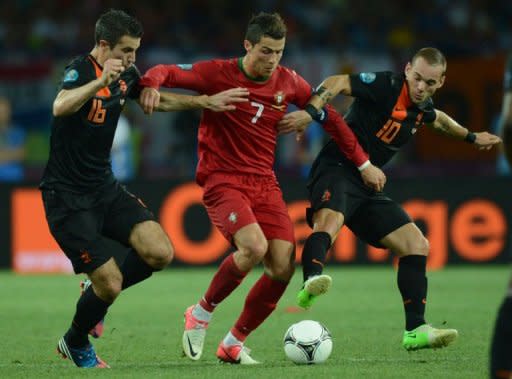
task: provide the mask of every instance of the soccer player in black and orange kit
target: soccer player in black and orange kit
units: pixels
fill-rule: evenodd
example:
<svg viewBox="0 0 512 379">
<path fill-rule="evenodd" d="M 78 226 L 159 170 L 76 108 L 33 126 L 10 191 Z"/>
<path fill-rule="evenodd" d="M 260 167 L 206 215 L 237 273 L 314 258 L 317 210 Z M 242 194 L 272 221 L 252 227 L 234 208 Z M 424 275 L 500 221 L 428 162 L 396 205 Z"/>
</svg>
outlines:
<svg viewBox="0 0 512 379">
<path fill-rule="evenodd" d="M 273 169 L 277 132 L 276 125 L 286 112 L 288 104 L 305 105 L 312 93 L 311 86 L 294 71 L 279 65 L 285 45 L 286 27 L 279 14 L 260 13 L 250 20 L 244 42 L 245 56 L 233 59 L 204 61 L 189 65 L 159 65 L 149 70 L 140 82 L 149 88 L 143 90 L 141 104 L 148 113 L 158 102 L 158 91 L 159 86 L 185 88 L 208 94 L 234 86 L 241 86 L 249 90 L 249 101 L 238 105 L 236 111 L 215 114 L 204 110 L 199 129 L 199 161 L 195 178 L 204 191 L 203 200 L 211 220 L 223 234 L 238 249 L 224 260 L 199 303 L 188 308 L 185 313 L 185 330 L 183 336 L 183 350 L 190 359 L 197 360 L 201 357 L 207 327 L 215 309 L 241 282 L 250 270 L 261 261 L 266 270 L 249 292 L 242 312 L 234 326 L 218 346 L 217 357 L 224 362 L 247 364 L 257 363 L 244 347 L 245 340 L 272 312 L 283 294 L 294 271 L 294 242 L 293 227 Z M 370 164 L 354 136 L 343 119 L 330 107 L 322 116 L 323 127 L 335 138 L 338 147 L 347 154 L 355 166 L 366 166 L 360 175 L 368 184 L 381 188 L 386 180 L 381 170 Z"/>
<path fill-rule="evenodd" d="M 457 338 L 458 332 L 453 329 L 436 329 L 426 323 L 424 318 L 427 290 L 426 266 L 429 244 L 423 234 L 399 204 L 390 199 L 384 192 L 374 191 L 362 183 L 353 164 L 336 149 L 331 141 L 322 150 L 313 164 L 308 185 L 311 207 L 308 211 L 308 221 L 314 230 L 305 243 L 302 258 L 304 286 L 297 296 L 299 305 L 308 309 L 319 293 L 311 293 L 309 283 L 319 277 L 328 276 L 322 274 L 327 252 L 345 223 L 359 238 L 374 246 L 388 248 L 399 257 L 397 280 L 404 304 L 406 323 L 402 344 L 408 350 L 446 346 Z M 425 48 L 418 51 L 405 68 L 405 73 L 381 72 L 331 76 L 322 83 L 304 111 L 297 111 L 285 116 L 280 125 L 281 132 L 296 130 L 301 132 L 311 119 L 331 98 L 339 93 L 356 97 L 345 118 L 374 164 L 379 167 L 385 165 L 413 135 L 425 125 L 432 127 L 456 139 L 470 143 L 481 149 L 488 149 L 501 142 L 500 138 L 486 132 L 474 133 L 463 127 L 443 112 L 434 108 L 431 97 L 443 84 L 445 79 L 446 61 L 442 53 L 435 48 Z"/>
<path fill-rule="evenodd" d="M 496 320 L 491 344 L 490 361 L 490 379 L 508 379 L 512 378 L 512 279 L 510 279 L 507 291 L 502 303 L 499 308 Z M 510 165 L 512 165 L 512 55 L 509 55 L 505 69 L 504 82 L 504 93 L 500 123 L 500 127 L 503 139 L 503 147 L 506 158 Z"/>
<path fill-rule="evenodd" d="M 92 331 L 99 335 L 97 326 L 121 291 L 149 277 L 169 264 L 173 256 L 173 247 L 167 236 L 152 214 L 137 197 L 127 191 L 113 176 L 110 160 L 110 152 L 117 123 L 127 98 L 138 99 L 140 91 L 138 84 L 140 76 L 134 64 L 136 52 L 141 42 L 142 27 L 136 19 L 122 11 L 110 9 L 97 20 L 95 32 L 95 46 L 90 53 L 75 58 L 66 68 L 61 87 L 53 104 L 53 118 L 49 159 L 40 185 L 47 219 L 52 234 L 71 262 L 76 273 L 86 272 L 92 284 L 86 287 L 78 302 L 71 326 L 58 343 L 58 351 L 80 367 L 109 367 L 96 354 L 88 339 L 88 332 Z M 187 96 L 164 94 L 158 110 L 174 110 L 209 108 L 220 111 L 232 109 L 232 102 L 247 101 L 245 89 L 233 89 L 214 96 Z M 115 240 L 131 248 L 120 268 L 114 261 L 109 239 Z"/>
</svg>

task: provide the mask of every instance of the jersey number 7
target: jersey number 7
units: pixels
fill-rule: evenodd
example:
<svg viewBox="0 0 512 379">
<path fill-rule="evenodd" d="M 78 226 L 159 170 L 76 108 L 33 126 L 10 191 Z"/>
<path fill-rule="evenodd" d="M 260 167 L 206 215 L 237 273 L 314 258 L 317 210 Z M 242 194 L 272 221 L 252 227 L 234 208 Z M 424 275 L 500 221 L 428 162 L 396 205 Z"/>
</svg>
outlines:
<svg viewBox="0 0 512 379">
<path fill-rule="evenodd" d="M 94 98 L 93 101 L 90 112 L 89 113 L 87 119 L 91 122 L 98 124 L 100 124 L 104 122 L 106 115 L 107 110 L 104 108 L 102 108 L 102 100 L 100 99 Z"/>
<path fill-rule="evenodd" d="M 264 105 L 260 103 L 256 102 L 252 101 L 254 102 L 251 102 L 251 106 L 256 107 L 257 109 L 257 111 L 254 117 L 253 117 L 251 121 L 254 125 L 261 116 L 264 110 Z"/>
</svg>

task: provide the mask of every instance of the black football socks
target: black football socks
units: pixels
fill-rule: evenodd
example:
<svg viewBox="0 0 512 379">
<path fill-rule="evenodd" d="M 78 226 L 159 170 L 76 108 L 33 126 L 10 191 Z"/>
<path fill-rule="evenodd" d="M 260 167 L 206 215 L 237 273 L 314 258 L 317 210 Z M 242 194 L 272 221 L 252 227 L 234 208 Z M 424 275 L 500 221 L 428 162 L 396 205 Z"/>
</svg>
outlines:
<svg viewBox="0 0 512 379">
<path fill-rule="evenodd" d="M 88 332 L 99 322 L 103 319 L 111 303 L 106 302 L 98 297 L 94 292 L 91 285 L 80 297 L 77 303 L 76 310 L 71 327 L 68 330 L 65 336 L 66 343 L 72 348 L 80 348 L 88 345 Z"/>
<path fill-rule="evenodd" d="M 150 277 L 154 271 L 160 271 L 155 269 L 146 263 L 137 253 L 134 249 L 130 249 L 121 267 L 121 272 L 123 276 L 123 280 L 122 287 L 123 290 L 146 279 Z"/>
<path fill-rule="evenodd" d="M 490 369 L 491 373 L 490 378 L 510 378 L 512 371 L 512 350 L 511 346 L 512 336 L 512 297 L 511 296 L 505 298 L 499 309 L 495 324 L 494 333 L 491 345 Z"/>
<path fill-rule="evenodd" d="M 313 232 L 307 239 L 304 245 L 302 256 L 303 276 L 304 282 L 311 276 L 322 274 L 326 258 L 327 253 L 331 245 L 331 236 L 326 232 Z"/>
<path fill-rule="evenodd" d="M 403 301 L 406 318 L 406 330 L 410 331 L 425 323 L 424 317 L 427 291 L 426 264 L 427 257 L 422 255 L 408 255 L 399 259 L 397 282 Z"/>
</svg>

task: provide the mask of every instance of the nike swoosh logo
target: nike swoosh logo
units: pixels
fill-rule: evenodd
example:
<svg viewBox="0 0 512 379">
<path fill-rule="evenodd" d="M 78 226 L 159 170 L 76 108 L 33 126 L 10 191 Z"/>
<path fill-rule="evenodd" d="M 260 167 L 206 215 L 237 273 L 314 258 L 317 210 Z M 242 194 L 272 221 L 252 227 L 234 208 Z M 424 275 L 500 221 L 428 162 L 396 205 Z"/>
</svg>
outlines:
<svg viewBox="0 0 512 379">
<path fill-rule="evenodd" d="M 198 354 L 195 352 L 194 351 L 191 344 L 189 337 L 187 335 L 187 341 L 188 343 L 191 356 L 194 357 Z"/>
<path fill-rule="evenodd" d="M 324 264 L 320 261 L 316 259 L 312 259 L 312 262 L 321 266 L 322 267 L 324 267 Z"/>
</svg>

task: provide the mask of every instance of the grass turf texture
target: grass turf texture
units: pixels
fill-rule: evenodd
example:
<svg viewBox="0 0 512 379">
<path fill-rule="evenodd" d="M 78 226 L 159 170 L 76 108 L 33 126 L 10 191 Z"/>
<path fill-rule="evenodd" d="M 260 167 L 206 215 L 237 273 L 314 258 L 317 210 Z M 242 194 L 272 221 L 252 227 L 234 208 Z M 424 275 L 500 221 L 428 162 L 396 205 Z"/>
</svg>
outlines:
<svg viewBox="0 0 512 379">
<path fill-rule="evenodd" d="M 510 270 L 504 266 L 457 267 L 429 273 L 429 294 L 426 319 L 435 326 L 455 327 L 460 331 L 459 340 L 452 346 L 436 351 L 426 350 L 409 353 L 402 348 L 401 341 L 404 324 L 401 300 L 396 285 L 396 275 L 392 268 L 382 267 L 329 267 L 325 272 L 333 276 L 333 286 L 330 292 L 319 299 L 309 311 L 293 312 L 301 275 L 298 271 L 275 312 L 245 343 L 253 350 L 252 356 L 264 363 L 256 367 L 220 365 L 215 358 L 216 346 L 235 321 L 241 309 L 245 295 L 262 271 L 255 271 L 244 282 L 217 310 L 207 334 L 205 349 L 201 361 L 193 363 L 180 355 L 184 308 L 200 299 L 215 269 L 171 269 L 156 274 L 149 280 L 122 293 L 107 316 L 105 334 L 100 340 L 92 340 L 99 355 L 112 366 L 112 370 L 77 370 L 70 361 L 59 358 L 55 352 L 56 343 L 70 324 L 79 290 L 77 276 L 20 276 L 0 271 L 0 332 L 2 339 L 0 346 L 0 377 L 75 378 L 85 377 L 118 378 L 164 377 L 199 378 L 342 378 L 483 378 L 487 376 L 489 341 L 497 307 L 504 293 Z M 318 320 L 328 327 L 333 337 L 334 346 L 332 355 L 325 364 L 314 366 L 296 366 L 284 356 L 282 338 L 289 325 L 303 319 Z"/>
</svg>

